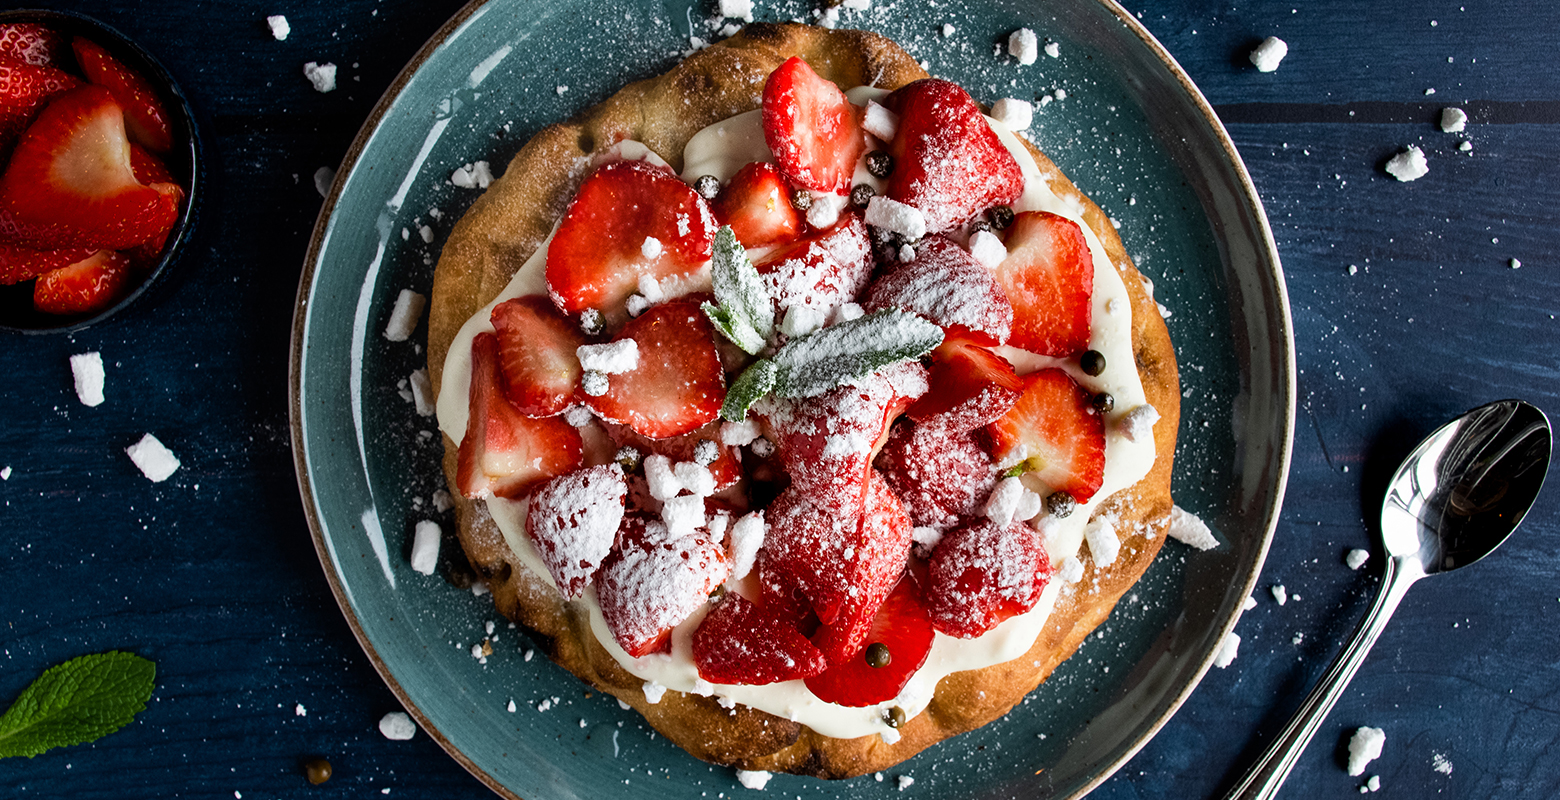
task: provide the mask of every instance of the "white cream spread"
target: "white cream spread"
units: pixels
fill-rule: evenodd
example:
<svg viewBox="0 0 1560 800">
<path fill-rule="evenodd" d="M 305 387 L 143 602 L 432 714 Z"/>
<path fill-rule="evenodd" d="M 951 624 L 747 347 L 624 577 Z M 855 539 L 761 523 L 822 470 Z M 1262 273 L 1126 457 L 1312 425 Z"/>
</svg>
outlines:
<svg viewBox="0 0 1560 800">
<path fill-rule="evenodd" d="M 849 708 L 820 701 L 798 680 L 761 686 L 708 684 L 700 679 L 692 657 L 692 638 L 709 605 L 694 613 L 674 630 L 671 653 L 632 658 L 621 649 L 606 624 L 592 586 L 580 602 L 587 604 L 595 636 L 625 669 L 649 683 L 686 692 L 708 693 L 802 723 L 822 734 L 841 739 L 894 732 L 885 721 L 885 710 L 898 705 L 911 718 L 926 708 L 940 679 L 951 673 L 1002 663 L 1026 654 L 1047 621 L 1060 593 L 1073 590 L 1060 571 L 1031 611 L 1006 620 L 982 636 L 966 640 L 937 633 L 927 661 L 895 699 L 876 706 Z M 1002 124 L 991 119 L 991 126 L 1021 166 L 1026 181 L 1023 195 L 1013 206 L 1015 211 L 1044 210 L 1073 220 L 1081 227 L 1094 260 L 1091 348 L 1104 354 L 1107 367 L 1099 377 L 1086 376 L 1074 363 L 1005 346 L 999 349 L 1021 375 L 1049 367 L 1062 367 L 1089 392 L 1109 392 L 1115 399 L 1115 411 L 1107 417 L 1104 483 L 1092 499 L 1063 520 L 1040 516 L 1033 523 L 1047 533 L 1046 548 L 1054 566 L 1080 554 L 1086 522 L 1107 498 L 1145 477 L 1156 457 L 1151 436 L 1135 442 L 1118 432 L 1118 417 L 1147 401 L 1132 355 L 1132 301 L 1098 237 L 1084 221 L 1082 203 L 1057 196 L 1050 188 L 1027 149 Z M 445 363 L 437 413 L 441 430 L 458 443 L 467 428 L 471 341 L 478 333 L 491 330 L 491 308 L 512 297 L 546 293 L 545 268 L 547 245 L 545 241 L 493 301 L 471 316 L 451 344 Z M 726 181 L 746 162 L 775 160 L 764 141 L 760 111 L 754 110 L 710 126 L 691 138 L 684 152 L 684 179 L 690 183 L 703 174 Z M 525 531 L 525 500 L 489 499 L 486 505 L 511 548 L 536 575 L 553 582 Z M 664 160 L 637 142 L 620 143 L 618 155 L 665 164 Z M 585 427 L 587 457 L 611 446 L 597 425 Z M 887 95 L 887 91 L 859 86 L 846 94 L 861 106 Z M 880 191 L 884 186 L 859 163 L 853 183 L 865 183 Z M 1044 496 L 1049 490 L 1026 474 L 1029 487 Z M 1087 573 L 1077 590 L 1087 585 Z"/>
</svg>

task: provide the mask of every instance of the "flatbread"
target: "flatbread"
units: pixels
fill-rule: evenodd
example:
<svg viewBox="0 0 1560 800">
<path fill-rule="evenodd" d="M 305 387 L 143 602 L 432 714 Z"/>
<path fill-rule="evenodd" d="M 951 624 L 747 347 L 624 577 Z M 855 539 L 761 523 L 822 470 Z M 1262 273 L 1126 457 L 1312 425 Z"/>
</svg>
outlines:
<svg viewBox="0 0 1560 800">
<path fill-rule="evenodd" d="M 1157 458 L 1147 477 L 1103 503 L 1097 514 L 1113 514 L 1122 540 L 1120 555 L 1110 567 L 1095 570 L 1082 553 L 1090 577 L 1063 591 L 1043 633 L 1025 656 L 997 665 L 946 676 L 927 709 L 907 722 L 893 745 L 874 735 L 851 739 L 826 738 L 801 724 L 744 706 L 726 709 L 713 698 L 668 690 L 658 704 L 647 703 L 641 679 L 625 671 L 595 639 L 584 604 L 566 603 L 545 579 L 530 572 L 510 549 L 481 502 L 456 497 L 460 541 L 474 570 L 488 584 L 498 611 L 525 627 L 549 657 L 597 689 L 613 695 L 640 712 L 659 733 L 700 759 L 739 768 L 842 778 L 885 769 L 950 736 L 979 727 L 1005 714 L 1079 646 L 1144 572 L 1163 543 L 1171 509 L 1170 482 L 1180 397 L 1174 353 L 1162 317 L 1107 217 L 1063 176 L 1051 161 L 1026 143 L 1055 194 L 1077 201 L 1128 288 L 1132 304 L 1133 348 L 1146 397 L 1162 417 L 1154 427 Z M 890 40 L 872 33 L 795 25 L 753 24 L 736 36 L 693 55 L 660 77 L 631 84 L 574 120 L 544 128 L 515 155 L 502 176 L 474 204 L 451 233 L 436 269 L 430 312 L 429 372 L 437 392 L 449 344 L 467 319 L 499 293 L 549 234 L 583 179 L 593 158 L 622 140 L 639 140 L 680 170 L 684 145 L 693 134 L 713 123 L 758 107 L 765 78 L 789 57 L 800 56 L 822 76 L 845 88 L 866 84 L 891 89 L 927 76 L 914 59 Z M 445 436 L 445 472 L 454 486 L 458 443 Z"/>
</svg>

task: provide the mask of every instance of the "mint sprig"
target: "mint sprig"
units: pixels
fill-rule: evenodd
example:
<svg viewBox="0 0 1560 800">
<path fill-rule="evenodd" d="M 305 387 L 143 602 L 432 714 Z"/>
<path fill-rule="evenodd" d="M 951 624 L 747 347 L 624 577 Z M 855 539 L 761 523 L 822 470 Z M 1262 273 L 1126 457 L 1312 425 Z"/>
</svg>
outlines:
<svg viewBox="0 0 1560 800">
<path fill-rule="evenodd" d="M 773 302 L 762 279 L 729 225 L 717 229 L 712 245 L 712 282 L 717 304 L 703 303 L 701 307 L 717 329 L 745 352 L 756 354 L 764 348 L 773 333 L 775 324 Z"/>
<path fill-rule="evenodd" d="M 721 412 L 722 418 L 735 423 L 743 420 L 751 406 L 774 389 L 778 369 L 773 361 L 762 359 L 748 366 L 729 387 Z"/>
<path fill-rule="evenodd" d="M 114 651 L 81 656 L 50 668 L 23 690 L 16 700 L 0 719 L 0 757 L 26 756 L 30 758 L 53 748 L 94 741 L 128 724 L 138 712 L 142 711 L 153 690 L 156 670 L 154 662 L 133 654 Z"/>
</svg>

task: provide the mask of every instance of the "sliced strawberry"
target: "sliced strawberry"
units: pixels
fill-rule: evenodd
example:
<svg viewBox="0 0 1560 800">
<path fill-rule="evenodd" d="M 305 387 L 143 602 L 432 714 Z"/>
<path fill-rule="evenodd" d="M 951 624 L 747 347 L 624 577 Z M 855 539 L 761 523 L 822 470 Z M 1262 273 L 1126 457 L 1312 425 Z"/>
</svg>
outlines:
<svg viewBox="0 0 1560 800">
<path fill-rule="evenodd" d="M 969 512 L 988 495 L 995 482 L 995 470 L 990 458 L 971 432 L 950 430 L 901 421 L 877 457 L 876 464 L 890 487 L 904 504 L 912 523 L 917 526 L 944 526 L 952 523 L 958 516 Z"/>
<path fill-rule="evenodd" d="M 715 331 L 695 299 L 683 299 L 656 305 L 625 325 L 613 340 L 634 339 L 638 345 L 639 367 L 610 377 L 606 394 L 585 397 L 585 401 L 602 419 L 625 424 L 641 435 L 656 439 L 684 435 L 716 419 L 725 398 L 724 371 L 713 339 Z"/>
<path fill-rule="evenodd" d="M 1093 259 L 1081 229 L 1075 222 L 1048 212 L 1033 211 L 1018 214 L 1008 231 L 1007 244 L 1009 255 L 996 269 L 996 277 L 1013 306 L 1015 315 L 1013 333 L 1009 343 L 1016 347 L 1044 355 L 1068 357 L 1088 349 L 1091 335 L 1092 295 L 1094 271 Z"/>
<path fill-rule="evenodd" d="M 157 153 L 165 153 L 172 149 L 172 132 L 169 115 L 160 99 L 145 78 L 116 59 L 98 44 L 78 36 L 71 43 L 77 60 L 89 82 L 107 88 L 124 109 L 125 127 L 132 140 Z"/>
<path fill-rule="evenodd" d="M 163 183 L 171 185 L 177 185 L 175 177 L 163 162 L 143 147 L 133 142 L 130 145 L 132 171 L 138 181 L 143 184 Z M 124 249 L 123 252 L 130 257 L 133 266 L 139 271 L 146 271 L 155 264 L 162 254 L 172 229 L 171 224 L 168 229 L 133 247 Z M 182 201 L 183 190 L 180 186 L 180 197 Z"/>
<path fill-rule="evenodd" d="M 33 305 L 40 312 L 63 315 L 95 313 L 106 309 L 125 296 L 131 286 L 129 258 L 112 251 L 100 250 L 85 259 L 40 275 L 34 286 Z"/>
<path fill-rule="evenodd" d="M 961 432 L 977 429 L 1001 417 L 1016 403 L 1021 393 L 1021 382 L 1008 361 L 988 348 L 986 338 L 957 327 L 945 330 L 944 342 L 932 352 L 928 392 L 907 410 L 907 415 L 923 427 Z"/>
<path fill-rule="evenodd" d="M 838 86 L 820 76 L 800 57 L 792 57 L 769 75 L 762 93 L 762 111 L 765 140 L 776 157 L 780 172 L 790 183 L 816 191 L 842 194 L 849 190 L 856 164 L 866 146 L 865 135 L 860 125 L 860 110 L 850 103 Z"/>
<path fill-rule="evenodd" d="M 0 182 L 0 240 L 40 249 L 71 247 L 118 249 L 132 247 L 164 233 L 176 222 L 182 189 L 170 183 L 141 184 L 134 178 L 120 107 L 105 88 L 85 84 L 55 97 L 23 135 Z"/>
<path fill-rule="evenodd" d="M 851 545 L 845 551 L 844 572 L 848 582 L 837 616 L 814 632 L 812 640 L 824 654 L 830 666 L 848 662 L 865 646 L 879 608 L 905 570 L 911 543 L 912 524 L 903 506 L 880 474 L 874 471 L 869 481 L 859 528 Z"/>
<path fill-rule="evenodd" d="M 1009 412 L 985 428 L 993 444 L 993 456 L 999 465 L 1022 462 L 1027 470 L 1053 491 L 1067 490 L 1080 503 L 1088 501 L 1102 485 L 1105 460 L 1104 418 L 1092 407 L 1092 394 L 1082 388 L 1062 369 L 1050 368 L 1023 376 L 1023 395 Z"/>
<path fill-rule="evenodd" d="M 71 75 L 50 66 L 25 63 L 0 62 L 0 149 L 8 148 L 21 134 L 39 111 L 50 98 L 80 85 L 80 81 Z"/>
<path fill-rule="evenodd" d="M 803 218 L 789 200 L 789 190 L 776 167 L 768 162 L 752 162 L 739 169 L 714 202 L 712 210 L 718 223 L 731 226 L 737 239 L 744 247 L 753 248 L 789 242 L 797 238 L 802 228 Z"/>
<path fill-rule="evenodd" d="M 627 485 L 622 472 L 616 465 L 609 464 L 579 469 L 548 481 L 531 495 L 526 513 L 526 530 L 564 598 L 570 600 L 579 598 L 612 548 L 622 521 Z"/>
<path fill-rule="evenodd" d="M 743 470 L 737 448 L 721 444 L 720 421 L 715 421 L 686 434 L 667 438 L 654 439 L 638 434 L 626 425 L 605 421 L 601 421 L 602 426 L 617 447 L 632 447 L 642 456 L 653 454 L 666 456 L 674 463 L 698 460 L 698 451 L 701 441 L 712 441 L 716 446 L 716 460 L 706 465 L 716 480 L 716 492 L 725 489 L 743 477 Z"/>
<path fill-rule="evenodd" d="M 40 24 L 34 23 L 0 23 L 0 62 L 57 67 L 63 62 L 65 50 L 65 40 L 60 34 Z"/>
<path fill-rule="evenodd" d="M 586 179 L 568 209 L 547 251 L 546 280 L 551 298 L 565 314 L 573 316 L 592 308 L 617 321 L 623 318 L 626 298 L 638 291 L 641 277 L 657 280 L 683 278 L 696 272 L 710 259 L 712 238 L 717 225 L 704 200 L 670 171 L 641 161 L 618 161 L 602 167 Z M 660 245 L 646 248 L 646 238 L 654 238 Z"/>
<path fill-rule="evenodd" d="M 929 236 L 914 245 L 915 257 L 899 264 L 873 281 L 861 303 L 867 311 L 896 308 L 912 311 L 945 328 L 955 326 L 984 334 L 999 344 L 1007 340 L 1014 312 L 1003 290 L 996 282 L 990 270 L 972 258 L 964 248 L 941 236 Z"/>
<path fill-rule="evenodd" d="M 560 417 L 534 418 L 523 415 L 507 400 L 500 362 L 500 345 L 495 334 L 484 332 L 473 339 L 468 427 L 458 449 L 457 489 L 468 498 L 495 496 L 513 498 L 523 496 L 547 480 L 579 468 L 583 462 L 583 447 L 580 433 Z"/>
<path fill-rule="evenodd" d="M 852 657 L 821 674 L 807 679 L 805 684 L 813 694 L 826 702 L 849 707 L 865 707 L 892 700 L 898 696 L 914 673 L 925 663 L 934 639 L 933 625 L 913 580 L 907 577 L 901 579 L 877 610 L 858 650 Z M 868 662 L 868 653 L 876 643 L 887 649 L 888 663 L 874 667 Z"/>
<path fill-rule="evenodd" d="M 906 85 L 886 97 L 883 104 L 900 115 L 899 126 L 889 151 L 896 166 L 887 181 L 886 196 L 917 208 L 925 214 L 928 232 L 937 233 L 952 229 L 993 205 L 1013 203 L 1023 192 L 1024 180 L 1021 168 L 986 121 L 979 107 L 961 87 L 943 79 L 927 78 Z"/>
<path fill-rule="evenodd" d="M 490 316 L 498 342 L 506 395 L 519 413 L 534 417 L 546 417 L 561 413 L 572 403 L 582 372 L 576 349 L 590 342 L 576 325 L 559 313 L 546 296 L 531 295 L 511 299 L 495 306 Z"/>
<path fill-rule="evenodd" d="M 82 248 L 71 248 L 55 250 L 37 250 L 0 243 L 0 285 L 13 285 L 86 259 L 98 251 Z"/>
<path fill-rule="evenodd" d="M 731 568 L 721 545 L 700 533 L 671 538 L 662 522 L 637 514 L 626 514 L 619 532 L 617 545 L 604 562 L 596 578 L 598 597 L 605 621 L 620 646 L 632 657 L 642 657 L 668 648 L 671 630 L 704 604 L 710 594 L 727 576 Z"/>
<path fill-rule="evenodd" d="M 812 677 L 828 667 L 823 654 L 798 628 L 796 621 L 779 614 L 773 606 L 760 606 L 734 592 L 727 592 L 701 622 L 693 637 L 693 657 L 701 678 L 717 684 L 760 685 Z"/>
<path fill-rule="evenodd" d="M 1038 531 L 1021 521 L 1003 526 L 981 517 L 945 533 L 932 555 L 927 573 L 929 579 L 927 599 L 932 621 L 937 630 L 952 636 L 970 638 L 986 633 L 1003 620 L 1030 610 L 1038 601 L 1052 573 L 1052 567 Z"/>
<path fill-rule="evenodd" d="M 756 265 L 781 315 L 792 306 L 806 306 L 826 313 L 855 298 L 868 283 L 874 267 L 867 227 L 858 213 L 849 212 L 842 215 L 833 227 L 779 248 L 769 253 Z"/>
<path fill-rule="evenodd" d="M 860 644 L 867 623 L 902 571 L 908 558 L 911 526 L 902 506 L 881 477 L 874 474 L 867 482 L 866 502 L 851 509 L 815 504 L 807 493 L 793 483 L 764 512 L 770 528 L 758 561 L 766 596 L 787 605 L 792 597 L 802 600 L 830 630 L 821 629 L 812 638 L 832 664 L 848 658 Z"/>
<path fill-rule="evenodd" d="M 854 516 L 861 507 L 874 456 L 886 438 L 893 422 L 926 387 L 925 370 L 916 362 L 907 362 L 879 371 L 853 385 L 838 387 L 815 397 L 790 400 L 770 399 L 756 408 L 778 448 L 780 459 L 793 485 L 806 494 L 811 504 L 829 508 L 842 515 Z"/>
</svg>

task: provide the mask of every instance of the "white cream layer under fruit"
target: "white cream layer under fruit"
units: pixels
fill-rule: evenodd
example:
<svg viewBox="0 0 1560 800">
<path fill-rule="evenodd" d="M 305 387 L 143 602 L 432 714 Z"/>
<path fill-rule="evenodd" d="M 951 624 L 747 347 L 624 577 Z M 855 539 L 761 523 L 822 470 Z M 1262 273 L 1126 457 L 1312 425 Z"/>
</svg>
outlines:
<svg viewBox="0 0 1560 800">
<path fill-rule="evenodd" d="M 646 681 L 647 696 L 659 698 L 660 687 L 714 696 L 803 723 L 821 734 L 842 739 L 880 733 L 891 740 L 898 734 L 885 723 L 885 710 L 898 705 L 910 718 L 925 710 L 939 681 L 948 674 L 1002 663 L 1024 655 L 1042 630 L 1064 585 L 1060 577 L 1053 579 L 1032 611 L 1009 619 L 978 638 L 966 640 L 937 633 L 927 661 L 896 699 L 876 706 L 852 708 L 826 703 L 812 695 L 801 680 L 760 686 L 710 684 L 699 677 L 691 655 L 692 635 L 709 607 L 699 610 L 675 629 L 671 653 L 633 659 L 620 648 L 605 623 L 592 586 L 585 595 L 595 636 L 626 670 Z M 1004 346 L 1001 351 L 1021 374 L 1052 366 L 1065 367 L 1081 385 L 1093 392 L 1107 391 L 1115 398 L 1115 411 L 1107 420 L 1106 466 L 1103 485 L 1092 500 L 1064 519 L 1050 523 L 1046 547 L 1054 566 L 1081 552 L 1085 523 L 1104 500 L 1146 476 L 1155 458 L 1152 436 L 1133 442 L 1119 432 L 1118 417 L 1146 401 L 1132 351 L 1131 303 L 1125 287 L 1094 232 L 1083 222 L 1083 207 L 1053 193 L 1026 149 L 1004 126 L 992 120 L 992 127 L 1021 165 L 1027 184 L 1015 211 L 1044 210 L 1072 219 L 1082 228 L 1095 263 L 1091 348 L 1104 354 L 1108 368 L 1096 378 L 1085 375 L 1072 363 Z M 512 297 L 545 293 L 545 241 L 497 298 L 470 318 L 453 341 L 445 362 L 437 410 L 441 430 L 458 443 L 467 427 L 471 340 L 480 332 L 493 330 L 489 319 L 492 307 Z M 751 111 L 708 127 L 692 138 L 684 151 L 685 180 L 710 173 L 724 181 L 749 161 L 774 161 L 762 135 L 760 111 Z M 525 500 L 487 499 L 487 507 L 512 549 L 532 572 L 553 583 L 524 529 Z M 859 86 L 847 94 L 859 105 L 886 95 L 886 91 Z M 621 155 L 664 163 L 662 159 L 636 143 L 627 143 Z M 584 429 L 586 448 L 608 446 L 594 424 Z M 854 182 L 883 185 L 859 167 Z M 1049 492 L 1044 486 L 1032 485 L 1042 495 Z"/>
</svg>

